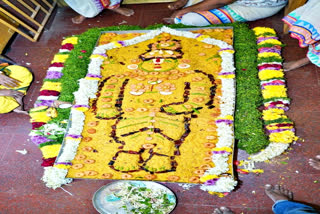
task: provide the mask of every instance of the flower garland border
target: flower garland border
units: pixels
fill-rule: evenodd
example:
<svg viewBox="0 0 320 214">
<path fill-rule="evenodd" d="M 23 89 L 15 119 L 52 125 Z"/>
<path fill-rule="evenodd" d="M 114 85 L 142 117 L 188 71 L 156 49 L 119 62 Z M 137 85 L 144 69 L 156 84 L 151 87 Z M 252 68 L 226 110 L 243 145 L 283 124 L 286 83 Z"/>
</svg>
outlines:
<svg viewBox="0 0 320 214">
<path fill-rule="evenodd" d="M 59 125 L 55 123 L 51 124 L 53 119 L 59 115 L 56 110 L 53 106 L 55 100 L 58 100 L 63 87 L 61 80 L 64 74 L 65 63 L 69 57 L 71 52 L 78 43 L 78 37 L 70 37 L 63 40 L 61 48 L 59 49 L 59 53 L 55 54 L 50 66 L 49 67 L 38 97 L 34 104 L 34 108 L 30 109 L 29 114 L 31 118 L 30 121 L 32 125 L 32 130 L 29 135 L 31 137 L 31 141 L 39 147 L 42 152 L 43 156 L 43 162 L 41 165 L 46 167 L 52 165 L 55 159 L 59 152 L 61 145 L 60 139 L 49 138 L 45 135 L 48 133 L 41 133 L 40 129 L 47 130 L 59 129 Z M 63 128 L 59 131 L 65 132 Z"/>
<path fill-rule="evenodd" d="M 284 74 L 282 66 L 281 48 L 282 44 L 279 40 L 273 28 L 257 27 L 253 29 L 257 39 L 258 57 L 257 59 L 258 63 L 259 76 L 264 107 L 263 112 L 263 117 L 264 125 L 269 137 L 270 144 L 263 150 L 257 154 L 249 156 L 250 162 L 262 162 L 268 160 L 281 154 L 289 147 L 289 144 L 296 141 L 295 131 L 293 122 L 287 117 L 285 113 L 289 108 L 290 100 L 287 95 L 287 89 L 285 83 Z"/>
</svg>

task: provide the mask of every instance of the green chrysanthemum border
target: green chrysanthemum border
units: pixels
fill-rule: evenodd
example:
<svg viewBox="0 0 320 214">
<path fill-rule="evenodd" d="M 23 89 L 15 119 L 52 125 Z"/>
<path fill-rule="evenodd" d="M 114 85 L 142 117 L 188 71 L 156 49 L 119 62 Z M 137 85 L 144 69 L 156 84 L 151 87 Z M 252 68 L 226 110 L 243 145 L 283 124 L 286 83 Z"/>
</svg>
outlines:
<svg viewBox="0 0 320 214">
<path fill-rule="evenodd" d="M 260 82 L 258 78 L 257 61 L 257 50 L 256 39 L 253 31 L 249 29 L 247 24 L 241 23 L 219 25 L 217 26 L 232 26 L 234 29 L 234 39 L 235 59 L 237 91 L 236 94 L 237 98 L 236 102 L 235 123 L 235 137 L 238 141 L 237 146 L 250 154 L 258 152 L 266 147 L 269 143 L 263 129 L 263 122 L 261 119 L 261 113 L 257 108 L 262 105 L 262 97 L 260 89 Z M 70 53 L 69 57 L 65 63 L 62 78 L 58 80 L 62 85 L 62 90 L 58 100 L 72 102 L 74 99 L 73 92 L 78 90 L 78 80 L 82 78 L 86 75 L 89 62 L 90 62 L 90 56 L 102 31 L 136 30 L 157 29 L 164 25 L 153 25 L 146 28 L 142 28 L 138 26 L 115 26 L 103 28 L 93 28 L 77 36 L 78 38 L 78 43 Z M 58 109 L 58 117 L 49 122 L 60 122 L 69 118 L 70 113 L 70 109 Z M 178 25 L 170 25 L 167 27 L 176 28 L 190 28 L 190 26 Z M 212 25 L 208 27 L 216 27 L 217 25 Z M 82 52 L 84 50 L 87 52 Z"/>
</svg>

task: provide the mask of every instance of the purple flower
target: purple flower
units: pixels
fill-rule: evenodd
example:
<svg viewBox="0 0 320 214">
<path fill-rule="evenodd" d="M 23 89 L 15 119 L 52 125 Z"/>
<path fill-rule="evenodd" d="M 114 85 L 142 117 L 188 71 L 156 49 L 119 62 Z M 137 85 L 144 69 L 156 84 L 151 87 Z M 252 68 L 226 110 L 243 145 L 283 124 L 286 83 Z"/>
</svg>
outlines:
<svg viewBox="0 0 320 214">
<path fill-rule="evenodd" d="M 83 107 L 90 108 L 90 106 L 88 105 L 74 105 L 73 108 L 78 108 Z"/>
<path fill-rule="evenodd" d="M 277 133 L 285 131 L 288 131 L 295 132 L 295 129 L 294 128 L 290 129 L 291 128 L 287 129 L 289 128 L 285 129 L 283 129 L 269 130 L 267 131 L 271 134 L 272 133 Z"/>
<path fill-rule="evenodd" d="M 212 154 L 230 154 L 230 152 L 223 150 L 219 151 L 212 151 Z"/>
<path fill-rule="evenodd" d="M 216 119 L 216 123 L 225 123 L 229 125 L 233 124 L 233 120 L 222 119 L 218 119 L 217 121 Z"/>
<path fill-rule="evenodd" d="M 39 100 L 35 103 L 34 107 L 45 106 L 52 106 L 54 102 L 53 100 Z"/>
<path fill-rule="evenodd" d="M 215 185 L 218 180 L 218 178 L 213 179 L 209 180 L 208 180 L 204 182 L 205 185 L 210 186 Z"/>
<path fill-rule="evenodd" d="M 102 76 L 100 75 L 91 74 L 87 74 L 86 77 L 97 78 L 102 78 Z"/>
<path fill-rule="evenodd" d="M 53 141 L 43 136 L 37 135 L 36 136 L 32 136 L 31 139 L 31 140 L 34 144 L 39 145 L 43 143 L 45 143 L 51 141 Z"/>
<path fill-rule="evenodd" d="M 65 137 L 67 137 L 76 138 L 74 139 L 78 138 L 82 138 L 82 136 L 81 135 L 77 135 L 69 134 Z"/>
<path fill-rule="evenodd" d="M 230 75 L 235 74 L 235 72 L 220 72 L 219 75 Z"/>
<path fill-rule="evenodd" d="M 107 57 L 107 54 L 97 54 L 102 56 L 104 57 Z"/>
<path fill-rule="evenodd" d="M 259 43 L 266 40 L 273 39 L 278 40 L 278 37 L 261 37 L 257 39 L 257 43 Z"/>
<path fill-rule="evenodd" d="M 54 71 L 48 71 L 46 76 L 45 79 L 58 79 L 62 77 L 64 75 L 60 72 Z"/>
<path fill-rule="evenodd" d="M 125 46 L 125 42 L 123 41 L 119 41 L 117 42 L 123 46 Z"/>
</svg>

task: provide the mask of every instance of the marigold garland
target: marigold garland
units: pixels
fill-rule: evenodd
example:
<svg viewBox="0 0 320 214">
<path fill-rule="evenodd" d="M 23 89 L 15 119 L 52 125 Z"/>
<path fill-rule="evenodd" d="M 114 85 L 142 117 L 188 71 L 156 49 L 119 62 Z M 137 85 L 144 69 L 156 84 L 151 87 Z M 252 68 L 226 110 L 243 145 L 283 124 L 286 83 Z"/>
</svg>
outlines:
<svg viewBox="0 0 320 214">
<path fill-rule="evenodd" d="M 41 165 L 45 167 L 50 167 L 54 165 L 55 159 L 58 154 L 61 147 L 61 141 L 59 137 L 48 133 L 48 136 L 44 136 L 37 132 L 37 130 L 41 130 L 45 125 L 58 116 L 56 109 L 52 107 L 54 100 L 57 100 L 59 96 L 62 89 L 62 83 L 58 81 L 63 75 L 64 64 L 68 58 L 70 53 L 74 48 L 77 43 L 78 39 L 77 37 L 70 37 L 62 41 L 62 45 L 60 49 L 58 54 L 55 55 L 47 71 L 47 75 L 42 86 L 40 90 L 39 96 L 35 103 L 34 108 L 29 111 L 29 114 L 31 118 L 30 121 L 32 124 L 32 130 L 30 134 L 32 142 L 37 145 L 42 152 L 43 158 L 43 162 Z"/>
<path fill-rule="evenodd" d="M 289 108 L 290 101 L 287 95 L 285 84 L 284 74 L 281 63 L 282 59 L 280 53 L 282 44 L 278 39 L 274 30 L 270 28 L 258 27 L 253 29 L 257 38 L 258 50 L 258 60 L 259 78 L 261 82 L 261 90 L 264 101 L 264 109 L 262 113 L 266 131 L 269 135 L 270 145 L 258 154 L 250 156 L 251 161 L 264 161 L 279 155 L 286 150 L 288 146 L 277 146 L 274 144 L 288 144 L 293 142 L 298 139 L 295 135 L 295 131 L 293 123 L 286 115 L 285 113 Z M 267 47 L 261 47 L 261 45 L 267 45 Z"/>
</svg>

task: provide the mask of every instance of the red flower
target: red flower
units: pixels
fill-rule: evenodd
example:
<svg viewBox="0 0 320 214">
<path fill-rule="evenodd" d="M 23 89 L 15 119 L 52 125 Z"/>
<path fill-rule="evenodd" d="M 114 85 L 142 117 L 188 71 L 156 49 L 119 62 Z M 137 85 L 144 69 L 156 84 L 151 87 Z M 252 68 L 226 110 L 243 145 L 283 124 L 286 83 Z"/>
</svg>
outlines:
<svg viewBox="0 0 320 214">
<path fill-rule="evenodd" d="M 39 128 L 45 124 L 47 123 L 41 122 L 33 122 L 32 125 L 32 130 L 34 130 L 38 128 Z"/>
<path fill-rule="evenodd" d="M 248 174 L 250 173 L 241 169 L 237 169 L 237 173 L 238 172 L 241 174 Z"/>
<path fill-rule="evenodd" d="M 277 64 L 265 64 L 257 67 L 259 68 L 257 69 L 261 70 L 267 68 L 271 68 L 271 67 L 276 69 L 280 69 L 283 67 L 281 65 Z"/>
<path fill-rule="evenodd" d="M 65 49 L 70 50 L 74 49 L 74 48 L 73 44 L 69 43 L 64 44 L 66 45 L 62 45 L 61 49 Z"/>
<path fill-rule="evenodd" d="M 84 50 L 81 50 L 82 53 L 86 53 L 88 51 Z"/>
<path fill-rule="evenodd" d="M 59 96 L 60 92 L 52 90 L 44 90 L 40 91 L 40 96 Z"/>
<path fill-rule="evenodd" d="M 238 165 L 237 166 L 241 163 L 238 161 L 234 161 L 234 165 Z"/>
<path fill-rule="evenodd" d="M 59 63 L 55 62 L 57 63 L 53 63 L 49 66 L 52 67 L 64 67 L 64 63 Z"/>
<path fill-rule="evenodd" d="M 40 165 L 44 167 L 53 166 L 56 159 L 56 157 L 52 157 L 54 158 L 50 158 L 46 159 L 42 158 L 43 161 L 44 162 Z"/>
</svg>

